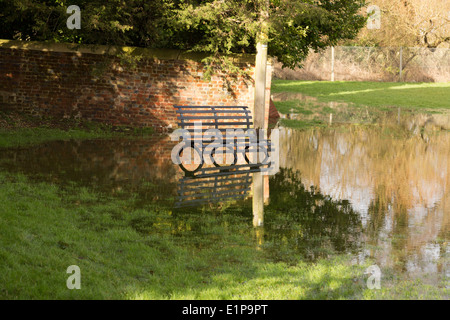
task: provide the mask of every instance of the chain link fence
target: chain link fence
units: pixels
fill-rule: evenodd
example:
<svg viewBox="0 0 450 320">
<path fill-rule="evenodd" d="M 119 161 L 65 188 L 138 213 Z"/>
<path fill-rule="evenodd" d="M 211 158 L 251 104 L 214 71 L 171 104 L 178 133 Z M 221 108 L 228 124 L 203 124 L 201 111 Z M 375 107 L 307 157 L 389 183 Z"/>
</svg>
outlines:
<svg viewBox="0 0 450 320">
<path fill-rule="evenodd" d="M 338 46 L 340 47 L 328 48 L 318 53 L 311 52 L 305 62 L 303 68 L 292 70 L 286 68 L 282 69 L 280 63 L 276 62 L 274 66 L 274 77 L 278 79 L 297 80 L 326 80 L 385 81 L 426 82 L 445 82 L 450 81 L 450 49 L 444 48 L 386 47 L 370 47 Z"/>
</svg>

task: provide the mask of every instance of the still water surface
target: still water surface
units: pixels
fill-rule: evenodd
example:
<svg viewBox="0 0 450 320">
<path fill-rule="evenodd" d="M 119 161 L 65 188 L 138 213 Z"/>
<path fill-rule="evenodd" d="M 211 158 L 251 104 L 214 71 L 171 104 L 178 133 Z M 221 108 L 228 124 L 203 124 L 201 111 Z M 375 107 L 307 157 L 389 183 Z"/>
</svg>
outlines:
<svg viewBox="0 0 450 320">
<path fill-rule="evenodd" d="M 281 153 L 286 156 L 280 158 L 280 166 L 300 172 L 303 184 L 307 187 L 313 187 L 335 200 L 347 200 L 360 219 L 362 229 L 357 240 L 364 244 L 355 259 L 362 259 L 373 256 L 382 267 L 389 267 L 412 275 L 423 274 L 448 274 L 449 270 L 448 264 L 450 225 L 450 132 L 440 132 L 428 135 L 419 134 L 396 127 L 365 127 L 352 126 L 305 131 L 287 129 L 281 130 Z"/>
</svg>

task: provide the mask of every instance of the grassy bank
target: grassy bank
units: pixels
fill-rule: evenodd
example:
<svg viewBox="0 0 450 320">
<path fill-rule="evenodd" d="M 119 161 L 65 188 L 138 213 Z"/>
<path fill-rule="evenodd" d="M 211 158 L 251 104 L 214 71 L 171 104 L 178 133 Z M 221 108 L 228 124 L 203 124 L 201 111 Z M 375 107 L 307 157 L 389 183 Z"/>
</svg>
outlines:
<svg viewBox="0 0 450 320">
<path fill-rule="evenodd" d="M 150 135 L 154 132 L 153 128 L 140 128 L 116 127 L 101 123 L 63 119 L 48 118 L 44 119 L 30 116 L 11 113 L 0 112 L 0 148 L 5 147 L 12 147 L 23 146 L 42 143 L 47 141 L 58 140 L 85 139 L 95 139 L 130 136 L 141 136 Z"/>
<path fill-rule="evenodd" d="M 333 82 L 327 81 L 303 81 L 275 80 L 272 84 L 272 93 L 287 92 L 300 93 L 307 96 L 316 97 L 318 102 L 329 102 L 333 101 L 351 103 L 362 106 L 374 107 L 378 108 L 387 107 L 396 107 L 414 109 L 450 109 L 450 103 L 449 98 L 450 94 L 450 82 L 444 83 L 406 83 L 372 82 L 338 81 Z"/>
<path fill-rule="evenodd" d="M 215 214 L 199 213 L 185 214 L 182 222 L 173 218 L 174 213 L 169 209 L 153 205 L 137 208 L 133 197 L 112 197 L 74 186 L 63 189 L 51 184 L 31 182 L 23 176 L 0 173 L 0 232 L 1 236 L 0 257 L 0 299 L 44 298 L 111 299 L 258 299 L 349 298 L 361 291 L 361 286 L 352 280 L 361 276 L 360 267 L 350 265 L 345 259 L 322 260 L 314 264 L 306 264 L 299 259 L 292 266 L 282 262 L 272 262 L 258 247 L 250 217 L 231 211 Z M 66 286 L 66 268 L 71 265 L 79 265 L 82 274 L 81 290 L 68 290 Z"/>
<path fill-rule="evenodd" d="M 23 146 L 40 143 L 48 141 L 57 140 L 84 139 L 105 138 L 112 137 L 116 135 L 115 133 L 106 131 L 88 131 L 80 129 L 73 129 L 67 130 L 47 128 L 20 128 L 18 129 L 0 129 L 0 147 L 12 147 Z"/>
<path fill-rule="evenodd" d="M 88 139 L 101 139 L 117 137 L 131 137 L 152 135 L 153 131 L 150 127 L 146 129 L 110 128 L 82 129 L 75 128 L 69 130 L 53 128 L 28 128 L 6 129 L 0 128 L 0 148 L 5 147 L 13 147 L 24 146 L 57 140 Z"/>
<path fill-rule="evenodd" d="M 368 265 L 351 265 L 349 256 L 339 255 L 309 263 L 289 251 L 277 250 L 276 257 L 270 254 L 271 240 L 263 240 L 252 227 L 250 213 L 240 207 L 230 207 L 219 212 L 209 211 L 184 211 L 180 213 L 162 205 L 151 204 L 139 205 L 136 195 L 127 194 L 105 195 L 75 184 L 62 187 L 44 182 L 33 182 L 18 174 L 0 173 L 0 261 L 0 299 L 323 299 L 442 298 L 444 293 L 441 289 L 410 282 L 382 282 L 383 289 L 375 291 L 366 288 L 364 270 Z M 66 288 L 67 267 L 75 264 L 81 269 L 81 290 L 70 290 Z M 274 216 L 281 217 L 273 211 Z"/>
</svg>

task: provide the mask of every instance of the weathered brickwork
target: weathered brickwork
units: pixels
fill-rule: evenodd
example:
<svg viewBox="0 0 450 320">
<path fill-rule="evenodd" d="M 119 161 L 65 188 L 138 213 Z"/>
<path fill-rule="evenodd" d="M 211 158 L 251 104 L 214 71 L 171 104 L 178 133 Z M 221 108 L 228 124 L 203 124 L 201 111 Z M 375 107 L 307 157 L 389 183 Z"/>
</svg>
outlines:
<svg viewBox="0 0 450 320">
<path fill-rule="evenodd" d="M 0 110 L 8 108 L 27 113 L 46 116 L 79 118 L 110 123 L 116 125 L 151 126 L 160 131 L 176 127 L 176 116 L 173 105 L 245 105 L 253 108 L 254 92 L 252 80 L 239 79 L 235 82 L 226 81 L 226 76 L 214 75 L 210 81 L 202 79 L 206 68 L 201 62 L 194 59 L 178 58 L 169 53 L 165 58 L 164 51 L 160 51 L 156 57 L 145 58 L 138 62 L 135 68 L 125 67 L 118 59 L 103 53 L 92 53 L 88 50 L 78 51 L 56 49 L 48 45 L 35 45 L 31 48 L 24 45 L 11 46 L 11 40 L 0 44 Z M 254 66 L 247 61 L 237 61 L 240 67 L 248 71 L 249 76 L 253 78 Z M 268 119 L 271 71 L 270 69 L 267 79 L 267 98 L 266 119 Z"/>
</svg>

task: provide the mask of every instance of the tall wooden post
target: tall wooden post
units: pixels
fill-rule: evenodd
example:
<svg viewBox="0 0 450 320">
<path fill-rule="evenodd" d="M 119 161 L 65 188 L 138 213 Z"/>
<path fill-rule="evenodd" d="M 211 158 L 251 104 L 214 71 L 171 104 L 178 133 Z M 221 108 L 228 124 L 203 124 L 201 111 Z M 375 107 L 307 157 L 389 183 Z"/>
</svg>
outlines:
<svg viewBox="0 0 450 320">
<path fill-rule="evenodd" d="M 263 4 L 261 14 L 261 32 L 258 38 L 255 68 L 255 85 L 254 108 L 254 127 L 256 130 L 265 129 L 265 106 L 267 59 L 267 38 L 268 32 L 267 28 L 268 8 L 268 0 L 263 0 L 262 3 Z M 256 172 L 253 176 L 253 184 L 252 188 L 253 196 L 253 226 L 256 227 L 262 226 L 264 221 L 264 177 L 262 173 Z"/>
<path fill-rule="evenodd" d="M 254 125 L 255 129 L 265 129 L 265 113 L 266 83 L 267 61 L 267 45 L 260 42 L 257 45 L 257 50 L 255 70 L 255 85 L 254 108 Z"/>
<path fill-rule="evenodd" d="M 335 72 L 334 68 L 335 62 L 335 49 L 333 45 L 331 48 L 331 81 L 335 81 Z"/>
<path fill-rule="evenodd" d="M 403 61 L 403 48 L 401 45 L 400 50 L 400 55 L 399 60 L 400 58 L 399 67 L 399 81 L 402 82 L 402 77 Z"/>
</svg>

